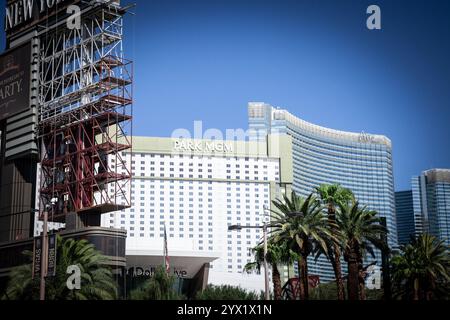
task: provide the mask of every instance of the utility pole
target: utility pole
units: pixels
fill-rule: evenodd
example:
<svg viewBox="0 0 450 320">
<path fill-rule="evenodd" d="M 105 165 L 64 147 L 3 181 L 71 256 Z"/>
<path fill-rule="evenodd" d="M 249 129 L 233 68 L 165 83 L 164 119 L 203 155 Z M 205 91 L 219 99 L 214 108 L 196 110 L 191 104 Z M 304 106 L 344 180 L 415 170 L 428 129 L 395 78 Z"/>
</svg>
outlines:
<svg viewBox="0 0 450 320">
<path fill-rule="evenodd" d="M 42 249 L 41 271 L 40 286 L 40 300 L 43 301 L 45 300 L 45 293 L 46 289 L 45 284 L 48 268 L 48 209 L 51 208 L 53 213 L 53 209 L 57 202 L 58 202 L 58 198 L 51 198 L 51 205 L 48 205 L 44 210 L 43 214 L 43 218 Z"/>
<path fill-rule="evenodd" d="M 261 229 L 263 230 L 264 254 L 264 262 L 265 286 L 265 300 L 270 300 L 269 281 L 268 269 L 267 260 L 267 233 L 268 225 L 266 221 L 264 219 L 264 222 L 262 226 L 250 226 L 232 225 L 228 227 L 229 232 L 230 231 L 239 231 L 243 229 Z"/>
<path fill-rule="evenodd" d="M 388 246 L 388 242 L 387 235 L 385 232 L 382 236 L 382 240 L 384 243 L 384 247 L 382 251 L 381 249 L 382 257 L 382 263 L 383 279 L 384 299 L 387 300 L 392 300 L 391 285 L 390 264 L 389 260 L 390 250 Z M 383 217 L 381 219 L 381 225 L 387 228 L 387 224 L 386 219 L 387 218 Z"/>
<path fill-rule="evenodd" d="M 267 261 L 267 224 L 265 220 L 264 223 L 263 228 L 264 248 L 264 260 L 265 280 L 265 298 L 266 300 L 270 300 L 269 287 L 269 279 Z"/>
</svg>

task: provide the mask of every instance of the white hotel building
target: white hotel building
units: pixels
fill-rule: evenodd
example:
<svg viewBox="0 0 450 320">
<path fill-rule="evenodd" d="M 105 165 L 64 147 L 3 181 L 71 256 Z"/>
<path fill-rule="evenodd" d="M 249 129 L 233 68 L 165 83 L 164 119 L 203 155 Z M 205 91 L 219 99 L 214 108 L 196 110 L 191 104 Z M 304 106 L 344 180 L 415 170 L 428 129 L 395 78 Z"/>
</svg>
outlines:
<svg viewBox="0 0 450 320">
<path fill-rule="evenodd" d="M 230 232 L 228 226 L 238 224 L 245 226 L 262 225 L 265 206 L 271 206 L 273 200 L 280 196 L 282 192 L 290 192 L 292 181 L 292 158 L 289 152 L 285 155 L 279 150 L 290 150 L 292 142 L 289 136 L 270 136 L 264 142 L 192 140 L 182 140 L 169 138 L 133 137 L 133 155 L 127 155 L 127 161 L 131 161 L 133 175 L 131 197 L 133 207 L 122 211 L 104 215 L 102 219 L 102 226 L 127 230 L 128 235 L 126 244 L 127 262 L 128 267 L 141 267 L 145 269 L 162 263 L 164 221 L 167 229 L 169 255 L 174 272 L 193 279 L 202 267 L 210 262 L 208 283 L 238 285 L 250 290 L 264 290 L 263 276 L 242 274 L 244 266 L 253 259 L 250 250 L 262 240 L 262 230 L 252 229 Z"/>
</svg>

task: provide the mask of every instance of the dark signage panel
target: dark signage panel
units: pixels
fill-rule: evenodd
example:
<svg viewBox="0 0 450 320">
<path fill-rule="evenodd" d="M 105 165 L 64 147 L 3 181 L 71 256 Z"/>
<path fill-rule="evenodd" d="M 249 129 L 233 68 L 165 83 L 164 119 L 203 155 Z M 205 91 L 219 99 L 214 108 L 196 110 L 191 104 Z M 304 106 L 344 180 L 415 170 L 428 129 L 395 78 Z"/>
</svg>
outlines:
<svg viewBox="0 0 450 320">
<path fill-rule="evenodd" d="M 56 274 L 56 269 L 57 249 L 57 235 L 55 234 L 51 234 L 48 238 L 49 243 L 48 256 L 47 277 L 54 277 Z"/>
<path fill-rule="evenodd" d="M 30 105 L 30 84 L 31 44 L 26 45 L 10 51 L 0 56 L 0 120 L 4 119 L 28 109 Z"/>
<path fill-rule="evenodd" d="M 34 239 L 34 243 L 33 262 L 33 278 L 39 278 L 41 274 L 41 269 L 42 249 L 42 237 L 38 237 Z"/>
</svg>

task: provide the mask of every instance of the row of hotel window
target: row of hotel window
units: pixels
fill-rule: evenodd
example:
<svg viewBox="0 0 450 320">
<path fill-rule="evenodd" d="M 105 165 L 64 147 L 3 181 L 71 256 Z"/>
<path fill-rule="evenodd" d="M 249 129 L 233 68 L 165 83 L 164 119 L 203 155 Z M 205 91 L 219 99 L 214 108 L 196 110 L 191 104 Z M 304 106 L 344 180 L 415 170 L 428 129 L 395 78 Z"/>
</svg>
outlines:
<svg viewBox="0 0 450 320">
<path fill-rule="evenodd" d="M 132 153 L 124 151 L 119 153 L 122 157 L 130 157 L 130 154 L 133 159 L 140 158 L 152 158 L 159 159 L 157 158 L 164 159 L 164 158 L 171 159 L 192 159 L 205 160 L 205 159 L 209 160 L 216 159 L 217 157 L 202 155 L 181 154 L 177 153 L 171 154 L 146 153 Z M 220 159 L 225 159 L 228 161 L 236 160 L 237 161 L 242 161 L 243 158 L 247 162 L 251 160 L 254 161 L 259 161 L 266 162 L 268 161 L 267 157 L 220 157 Z"/>
<path fill-rule="evenodd" d="M 194 198 L 189 198 L 189 208 L 193 208 L 194 206 Z M 187 200 L 183 198 L 180 198 L 180 202 L 177 206 L 184 207 L 183 201 Z M 151 207 L 155 207 L 157 205 L 153 202 L 152 202 L 148 205 Z M 166 203 L 162 202 L 158 205 L 161 207 L 165 207 L 165 204 Z M 143 201 L 148 200 L 144 197 L 140 197 L 140 201 Z M 257 204 L 258 204 L 260 200 L 255 200 L 251 202 Z M 241 202 L 241 200 L 239 199 L 235 199 L 236 204 Z M 170 203 L 169 206 L 171 207 L 175 207 L 175 203 Z M 199 208 L 203 208 L 203 204 L 199 203 L 198 206 Z M 155 197 L 150 197 L 150 201 L 155 201 Z M 159 201 L 165 201 L 164 197 L 160 197 Z M 203 202 L 204 199 L 199 198 L 197 202 Z M 131 197 L 131 201 L 137 200 L 135 198 L 135 197 Z M 251 203 L 249 199 L 248 199 L 244 201 L 247 203 Z M 170 198 L 169 197 L 170 201 L 175 201 L 175 199 L 174 198 Z M 232 202 L 231 199 L 227 199 L 228 203 Z M 268 201 L 264 199 L 264 203 L 268 204 Z M 145 203 L 141 202 L 141 206 L 145 206 Z M 213 202 L 212 199 L 208 199 L 208 202 Z M 208 205 L 208 208 L 212 208 L 212 205 Z M 247 209 L 250 209 L 250 206 L 246 206 Z M 227 208 L 232 208 L 228 206 Z"/>
<path fill-rule="evenodd" d="M 374 150 L 381 151 L 390 150 L 387 146 L 383 144 L 373 144 L 352 142 L 340 143 L 338 139 L 328 140 L 312 133 L 313 136 L 308 132 L 304 133 L 302 129 L 298 129 L 295 127 L 289 127 L 288 130 L 289 134 L 293 137 L 294 141 L 299 141 L 303 143 L 308 143 L 312 145 L 317 145 L 322 146 L 331 150 L 335 150 L 336 147 L 353 149 L 354 150 L 365 150 L 369 151 Z"/>
<path fill-rule="evenodd" d="M 140 169 L 143 170 L 150 169 L 150 171 L 154 171 L 157 169 L 155 161 L 152 161 L 149 163 L 145 161 L 140 161 L 140 165 L 141 165 Z M 184 163 L 182 162 L 179 163 L 171 162 L 170 161 L 168 169 L 171 171 L 174 171 L 176 165 L 181 168 L 178 168 L 181 172 L 184 171 Z M 197 166 L 198 172 L 203 172 L 203 163 L 195 163 L 195 164 L 191 162 L 186 165 L 192 167 Z M 234 164 L 233 167 L 237 170 L 241 168 L 250 169 L 250 165 Z M 262 169 L 267 170 L 269 165 L 256 165 L 258 164 L 252 166 L 254 170 Z M 159 166 L 160 171 L 165 171 L 167 164 L 166 162 L 159 162 L 160 168 Z M 211 173 L 213 167 L 212 163 L 208 163 L 207 166 L 208 167 L 207 172 Z M 136 168 L 136 160 L 131 161 L 133 171 Z M 226 168 L 231 169 L 233 165 L 229 164 L 226 164 Z M 275 170 L 279 170 L 279 166 L 275 165 Z M 194 168 L 189 168 L 189 172 L 193 172 Z M 111 159 L 111 163 L 115 163 L 115 159 Z"/>
<path fill-rule="evenodd" d="M 148 185 L 141 184 L 139 187 L 142 189 L 155 189 L 159 187 L 159 189 L 165 189 L 167 185 L 167 181 L 160 180 L 159 183 L 153 183 L 153 182 Z M 253 190 L 256 192 L 260 192 L 259 186 L 249 183 L 240 183 L 238 182 L 233 184 L 237 185 L 234 187 L 236 192 L 241 192 L 240 185 L 250 186 L 251 184 L 255 189 L 248 188 L 244 188 L 246 189 L 241 191 L 249 192 Z M 184 183 L 179 182 L 176 189 L 185 190 Z M 199 192 L 204 189 L 202 185 L 206 182 L 197 182 Z M 170 189 L 175 190 L 175 181 L 171 179 L 170 184 Z M 191 185 L 192 181 L 189 182 L 190 185 L 188 189 L 190 190 L 194 190 L 194 186 Z M 233 187 L 227 187 L 226 191 L 233 191 Z M 213 187 L 208 185 L 208 191 L 212 191 Z M 133 189 L 137 187 L 134 181 L 132 184 Z M 268 189 L 267 187 L 262 190 L 267 193 Z M 208 184 L 212 184 L 209 181 Z M 111 191 L 115 191 L 112 188 Z M 161 190 L 162 193 L 165 190 Z M 231 183 L 226 182 L 230 185 Z"/>
<path fill-rule="evenodd" d="M 338 154 L 336 153 L 343 154 L 347 154 L 353 157 L 376 157 L 381 159 L 384 157 L 391 157 L 391 152 L 383 148 L 379 149 L 367 148 L 359 148 L 351 150 L 346 150 L 347 147 L 343 148 L 339 146 L 326 147 L 322 145 L 318 145 L 317 143 L 310 143 L 304 140 L 300 140 L 294 139 L 294 148 L 302 148 L 320 153 L 321 154 L 327 154 L 332 156 Z"/>
<path fill-rule="evenodd" d="M 146 161 L 140 161 L 140 165 L 144 165 L 147 166 L 150 164 L 150 168 L 156 168 L 155 165 L 155 161 L 150 161 L 150 163 L 147 163 Z M 198 169 L 200 169 L 203 167 L 203 163 L 199 162 L 200 163 L 195 163 L 191 162 L 187 164 L 189 167 L 193 167 L 195 165 L 199 167 Z M 246 169 L 250 169 L 250 165 L 246 165 L 238 164 L 238 163 L 233 165 L 236 169 L 240 169 L 242 167 L 241 166 Z M 181 166 L 179 167 L 184 167 L 184 163 L 183 162 L 177 163 L 173 162 L 169 162 L 169 166 L 172 168 L 176 165 Z M 161 165 L 159 166 L 166 166 L 167 164 L 168 163 L 162 161 L 158 163 Z M 260 169 L 260 165 L 253 165 L 253 169 Z M 207 166 L 208 168 L 212 168 L 213 164 L 208 162 Z M 231 168 L 232 164 L 227 163 L 225 168 Z M 262 165 L 262 169 L 268 169 L 268 165 Z M 132 165 L 136 165 L 136 161 L 134 160 L 130 162 Z M 115 163 L 115 159 L 111 159 L 111 163 Z M 278 167 L 278 165 L 275 165 L 276 170 Z M 164 167 L 161 167 L 161 170 L 164 170 Z M 208 169 L 208 170 L 212 170 L 213 169 Z"/>
</svg>

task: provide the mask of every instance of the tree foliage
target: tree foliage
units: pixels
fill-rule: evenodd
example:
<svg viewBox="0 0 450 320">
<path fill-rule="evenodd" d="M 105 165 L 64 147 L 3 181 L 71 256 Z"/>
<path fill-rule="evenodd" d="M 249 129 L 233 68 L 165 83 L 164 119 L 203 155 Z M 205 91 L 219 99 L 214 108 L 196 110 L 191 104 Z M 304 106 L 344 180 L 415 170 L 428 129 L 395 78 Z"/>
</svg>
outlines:
<svg viewBox="0 0 450 320">
<path fill-rule="evenodd" d="M 325 283 L 321 284 L 315 288 L 311 289 L 310 296 L 310 300 L 336 300 L 337 292 L 337 286 L 332 282 L 328 282 L 330 283 Z M 366 300 L 382 300 L 383 294 L 383 290 L 366 290 Z M 346 283 L 344 280 L 344 289 Z M 344 290 L 344 294 L 346 295 L 346 290 Z"/>
<path fill-rule="evenodd" d="M 56 276 L 46 278 L 46 300 L 110 300 L 117 299 L 117 285 L 115 281 L 111 270 L 107 265 L 109 259 L 98 252 L 92 244 L 85 240 L 63 239 L 58 235 L 57 245 Z M 27 251 L 23 253 L 29 258 L 31 263 L 17 267 L 12 270 L 6 292 L 2 299 L 7 300 L 39 300 L 39 288 L 40 281 L 39 277 L 32 279 L 32 252 Z M 69 290 L 67 284 L 67 280 L 70 275 L 66 273 L 69 266 L 78 266 L 81 272 L 81 286 L 80 290 Z"/>
<path fill-rule="evenodd" d="M 412 240 L 410 244 L 401 247 L 400 253 L 394 256 L 391 261 L 394 291 L 396 298 L 420 300 L 445 299 L 449 298 L 450 263 L 449 254 L 449 248 L 444 245 L 444 241 L 440 241 L 432 235 L 424 234 Z"/>
<path fill-rule="evenodd" d="M 266 258 L 267 264 L 271 266 L 272 270 L 272 279 L 274 291 L 274 296 L 275 300 L 281 300 L 282 296 L 282 289 L 281 276 L 279 270 L 279 265 L 285 265 L 291 263 L 295 257 L 295 253 L 289 249 L 286 243 L 277 243 L 270 237 L 267 241 L 267 251 Z M 264 263 L 264 244 L 260 244 L 252 249 L 251 250 L 254 255 L 254 261 L 246 264 L 244 270 L 249 273 L 253 271 L 261 272 L 261 267 Z"/>
<path fill-rule="evenodd" d="M 128 299 L 131 300 L 180 300 L 184 298 L 183 296 L 179 294 L 174 288 L 175 281 L 175 277 L 172 275 L 168 275 L 163 266 L 159 266 L 151 278 L 138 288 L 130 292 Z"/>
<path fill-rule="evenodd" d="M 323 211 L 323 207 L 314 195 L 312 194 L 305 198 L 299 196 L 293 191 L 290 198 L 284 195 L 283 200 L 279 199 L 273 202 L 278 211 L 273 211 L 272 218 L 273 218 L 271 234 L 275 243 L 286 243 L 288 248 L 297 253 L 300 277 L 300 295 L 301 299 L 308 299 L 308 256 L 314 251 L 316 247 L 320 247 L 324 252 L 328 252 L 328 247 L 327 242 L 332 241 L 337 242 L 338 240 L 329 227 L 329 223 L 327 217 Z"/>
<path fill-rule="evenodd" d="M 384 250 L 386 245 L 383 241 L 383 236 L 388 230 L 381 224 L 381 220 L 378 216 L 377 212 L 360 206 L 358 201 L 352 201 L 346 205 L 341 204 L 337 219 L 341 242 L 341 247 L 344 254 L 344 259 L 348 265 L 348 277 L 347 286 L 348 298 L 351 300 L 365 299 L 364 294 L 364 281 L 362 277 L 363 263 L 364 256 L 368 252 L 374 255 L 373 246 Z"/>
<path fill-rule="evenodd" d="M 246 291 L 245 289 L 238 287 L 227 285 L 216 286 L 212 285 L 208 285 L 206 289 L 202 292 L 198 292 L 195 299 L 198 300 L 264 300 L 264 292 L 259 293 Z"/>
<path fill-rule="evenodd" d="M 316 188 L 316 192 L 323 204 L 327 209 L 329 228 L 334 234 L 339 234 L 336 222 L 336 212 L 339 207 L 346 204 L 354 198 L 353 193 L 348 189 L 344 188 L 338 184 L 325 184 Z M 342 273 L 341 258 L 341 249 L 339 245 L 328 239 L 327 246 L 328 252 L 325 252 L 319 248 L 316 255 L 316 259 L 323 253 L 329 260 L 332 265 L 335 277 L 335 280 L 337 288 L 337 296 L 338 300 L 345 300 L 345 292 Z"/>
</svg>

